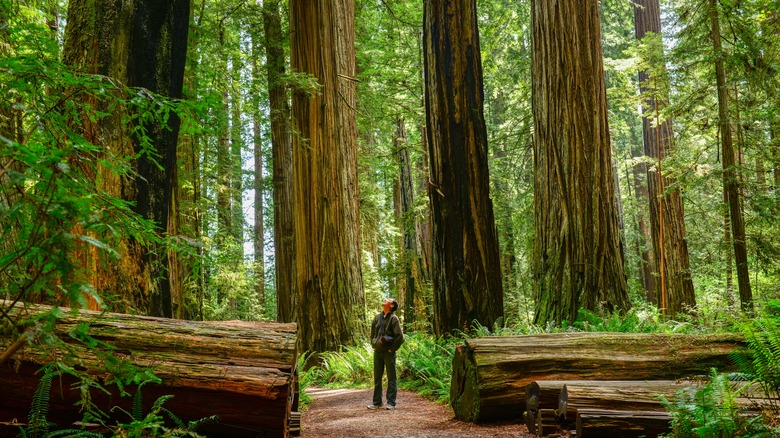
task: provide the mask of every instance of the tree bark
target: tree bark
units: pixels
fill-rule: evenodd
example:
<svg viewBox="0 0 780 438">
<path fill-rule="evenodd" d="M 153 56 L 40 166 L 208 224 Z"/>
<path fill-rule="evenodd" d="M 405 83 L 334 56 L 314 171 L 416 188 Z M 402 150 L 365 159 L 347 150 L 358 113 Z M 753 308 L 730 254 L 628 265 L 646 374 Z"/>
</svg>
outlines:
<svg viewBox="0 0 780 438">
<path fill-rule="evenodd" d="M 622 410 L 616 411 L 592 409 L 578 411 L 576 423 L 577 437 L 609 437 L 622 438 L 645 437 L 654 437 L 670 432 L 671 415 L 667 412 L 629 411 Z"/>
<path fill-rule="evenodd" d="M 129 86 L 143 88 L 170 98 L 181 98 L 189 18 L 189 0 L 140 1 L 130 5 L 111 0 L 78 0 L 69 3 L 64 54 L 65 62 L 89 72 L 110 76 Z M 94 144 L 111 144 L 121 156 L 138 155 L 135 166 L 138 177 L 132 181 L 111 179 L 106 183 L 115 185 L 109 193 L 118 193 L 121 198 L 134 202 L 134 211 L 155 225 L 155 232 L 164 235 L 167 231 L 173 189 L 177 138 L 180 121 L 176 113 L 171 113 L 165 126 L 153 123 L 144 126 L 151 150 L 141 145 L 139 137 L 128 141 L 128 129 L 121 127 L 119 118 L 112 120 L 112 126 L 104 126 L 106 136 Z M 108 268 L 107 272 L 98 271 L 95 287 L 101 290 L 113 289 L 135 307 L 144 309 L 151 314 L 172 317 L 172 308 L 168 270 L 167 252 L 153 244 L 143 245 L 131 239 L 125 243 L 125 261 L 119 266 Z M 91 135 L 98 136 L 97 130 Z"/>
<path fill-rule="evenodd" d="M 285 436 L 291 406 L 297 393 L 297 370 L 296 329 L 295 324 L 232 322 L 187 322 L 160 318 L 82 311 L 76 314 L 64 309 L 66 315 L 57 322 L 56 334 L 67 343 L 67 349 L 58 350 L 57 358 L 96 379 L 103 379 L 108 371 L 101 354 L 109 354 L 109 350 L 80 343 L 69 335 L 84 324 L 89 324 L 88 335 L 114 347 L 110 354 L 122 361 L 144 368 L 150 367 L 163 384 L 145 384 L 142 390 L 145 412 L 158 397 L 168 394 L 176 396 L 164 405 L 185 422 L 218 414 L 221 422 L 198 432 L 222 436 Z M 27 417 L 32 397 L 40 377 L 36 372 L 53 357 L 45 352 L 36 341 L 14 355 L 19 369 L 9 364 L 0 366 L 0 379 L 7 384 L 0 401 L 0 410 L 7 419 Z M 64 425 L 80 420 L 83 414 L 74 403 L 81 398 L 79 386 L 72 386 L 73 378 L 55 377 L 57 383 L 51 392 L 47 419 Z M 91 391 L 92 401 L 107 414 L 117 404 L 130 411 L 131 399 L 114 393 L 109 395 L 99 391 Z M 21 305 L 11 308 L 11 318 L 18 318 L 22 312 Z M 1 337 L 0 349 L 5 349 L 13 339 Z M 44 305 L 31 308 L 33 314 L 49 311 Z M 0 301 L 0 307 L 5 309 L 9 303 Z M 114 409 L 113 415 L 124 415 Z M 126 422 L 127 417 L 114 418 Z M 131 394 L 136 388 L 126 388 Z"/>
<path fill-rule="evenodd" d="M 742 310 L 753 310 L 753 300 L 748 268 L 747 245 L 744 219 L 741 206 L 740 185 L 736 170 L 736 152 L 734 148 L 730 117 L 728 87 L 723 57 L 724 53 L 720 39 L 719 8 L 716 0 L 709 0 L 709 9 L 711 28 L 711 35 L 715 57 L 715 68 L 717 87 L 720 135 L 721 141 L 724 188 L 728 196 L 729 212 L 737 273 L 738 285 Z"/>
<path fill-rule="evenodd" d="M 487 134 L 483 111 L 483 83 L 475 0 L 453 2 L 442 0 L 430 0 L 425 3 L 424 14 L 425 93 L 431 180 L 429 190 L 432 220 L 433 264 L 431 269 L 434 294 L 434 331 L 438 337 L 456 330 L 468 330 L 475 321 L 490 328 L 503 317 L 503 295 L 499 250 L 492 203 L 489 193 L 489 175 L 487 157 Z"/>
<path fill-rule="evenodd" d="M 610 142 L 607 120 L 606 95 L 601 50 L 598 5 L 597 0 L 532 1 L 533 110 L 535 131 L 534 144 L 534 162 L 535 232 L 533 261 L 534 293 L 536 300 L 535 323 L 575 321 L 580 308 L 591 310 L 624 311 L 630 307 L 620 239 L 613 181 Z"/>
<path fill-rule="evenodd" d="M 643 120 L 644 146 L 645 155 L 657 162 L 655 172 L 648 172 L 647 177 L 649 192 L 650 217 L 654 255 L 659 262 L 657 268 L 665 270 L 659 276 L 661 281 L 657 305 L 664 306 L 663 311 L 673 317 L 680 313 L 694 312 L 696 304 L 688 254 L 682 197 L 674 179 L 666 177 L 662 171 L 662 164 L 673 145 L 672 121 L 668 119 L 661 120 L 659 115 L 660 107 L 669 98 L 660 92 L 656 84 L 666 79 L 658 76 L 644 69 L 639 73 L 640 91 L 644 97 L 642 104 Z M 649 32 L 661 36 L 660 0 L 639 0 L 634 3 L 635 36 L 637 40 L 643 39 Z M 664 75 L 664 68 L 657 75 Z"/>
<path fill-rule="evenodd" d="M 262 114 L 259 96 L 261 87 L 261 72 L 259 63 L 262 56 L 260 23 L 254 19 L 251 26 L 252 66 L 252 137 L 254 160 L 254 179 L 253 183 L 254 195 L 253 259 L 255 282 L 255 293 L 259 303 L 265 313 L 266 309 L 265 282 L 264 207 L 264 189 L 263 180 L 264 164 L 262 146 Z M 265 13 L 263 17 L 265 21 Z"/>
<path fill-rule="evenodd" d="M 357 146 L 355 100 L 354 0 L 295 0 L 290 2 L 291 42 L 291 64 L 294 71 L 312 75 L 320 86 L 318 92 L 310 93 L 300 89 L 294 91 L 292 100 L 293 128 L 298 135 L 293 136 L 294 174 L 295 291 L 299 304 L 298 319 L 302 349 L 315 352 L 333 350 L 356 343 L 364 331 L 361 316 L 365 314 L 361 266 L 357 173 Z"/>
<path fill-rule="evenodd" d="M 670 380 L 653 380 L 641 381 L 629 380 L 607 381 L 600 380 L 594 381 L 578 380 L 580 381 L 557 381 L 561 386 L 557 409 L 562 412 L 566 412 L 571 409 L 575 410 L 586 409 L 630 410 L 643 411 L 666 411 L 659 396 L 662 396 L 669 400 L 674 400 L 675 394 L 679 391 L 698 384 L 694 381 Z"/>
<path fill-rule="evenodd" d="M 638 208 L 637 225 L 641 238 L 637 239 L 637 251 L 642 264 L 640 268 L 645 294 L 645 298 L 649 303 L 657 304 L 658 300 L 656 274 L 656 260 L 652 245 L 652 233 L 646 216 L 647 212 L 642 206 L 650 206 L 647 183 L 648 167 L 646 163 L 638 159 L 632 168 L 634 192 Z M 632 159 L 640 158 L 642 155 L 638 148 L 632 147 Z"/>
<path fill-rule="evenodd" d="M 418 238 L 416 231 L 416 215 L 414 209 L 414 197 L 412 169 L 408 147 L 404 120 L 399 118 L 397 122 L 396 140 L 395 145 L 399 168 L 400 196 L 400 217 L 398 218 L 400 227 L 403 231 L 402 242 L 402 257 L 404 277 L 403 297 L 404 313 L 404 321 L 407 326 L 413 326 L 416 319 L 416 303 L 418 287 L 420 256 L 417 244 Z"/>
<path fill-rule="evenodd" d="M 235 243 L 235 257 L 237 265 L 242 265 L 244 258 L 244 228 L 245 220 L 243 212 L 243 165 L 242 152 L 244 147 L 242 114 L 244 105 L 240 90 L 242 86 L 239 79 L 243 68 L 240 56 L 233 56 L 231 60 L 231 67 L 229 88 L 230 110 L 230 146 L 229 161 L 230 185 L 229 189 L 231 226 L 230 233 Z"/>
<path fill-rule="evenodd" d="M 271 114 L 271 130 L 273 173 L 274 225 L 274 244 L 277 305 L 277 320 L 287 322 L 296 320 L 295 312 L 298 307 L 293 290 L 295 280 L 294 275 L 294 265 L 292 167 L 292 144 L 290 134 L 290 110 L 287 90 L 281 79 L 285 74 L 285 58 L 283 46 L 284 36 L 282 31 L 278 0 L 268 0 L 263 3 L 263 14 L 265 35 L 267 76 Z"/>
<path fill-rule="evenodd" d="M 594 333 L 562 333 L 511 337 L 490 337 L 467 340 L 465 344 L 458 347 L 453 358 L 453 369 L 450 393 L 450 401 L 457 418 L 466 421 L 478 422 L 514 418 L 519 418 L 524 409 L 524 388 L 533 381 L 548 380 L 643 380 L 676 379 L 699 374 L 707 374 L 713 366 L 722 371 L 734 369 L 730 355 L 742 348 L 743 343 L 740 335 L 681 335 Z"/>
</svg>

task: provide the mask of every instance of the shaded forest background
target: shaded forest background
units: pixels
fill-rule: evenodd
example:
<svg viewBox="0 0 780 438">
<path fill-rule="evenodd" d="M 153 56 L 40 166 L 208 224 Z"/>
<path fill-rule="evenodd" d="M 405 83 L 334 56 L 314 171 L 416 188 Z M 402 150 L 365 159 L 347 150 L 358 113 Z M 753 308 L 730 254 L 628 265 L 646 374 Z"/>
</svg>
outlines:
<svg viewBox="0 0 780 438">
<path fill-rule="evenodd" d="M 165 2 L 167 10 L 148 9 L 167 18 L 159 45 L 187 51 L 157 66 L 132 37 L 131 16 L 111 15 L 110 1 L 5 1 L 0 2 L 0 233 L 0 291 L 6 300 L 47 302 L 179 318 L 302 321 L 307 347 L 324 351 L 358 339 L 383 297 L 398 297 L 408 331 L 437 332 L 435 307 L 451 298 L 437 296 L 432 277 L 437 273 L 430 199 L 439 189 L 432 181 L 426 105 L 423 1 L 355 1 L 353 10 L 332 12 L 354 16 L 354 73 L 339 78 L 354 87 L 354 96 L 339 95 L 354 113 L 356 147 L 352 171 L 357 187 L 342 202 L 353 205 L 359 227 L 352 236 L 314 217 L 307 228 L 295 219 L 317 195 L 303 191 L 296 153 L 309 146 L 293 113 L 330 93 L 306 67 L 307 46 L 335 50 L 324 42 L 295 40 L 305 33 L 313 39 L 316 12 L 297 10 L 301 2 L 216 0 Z M 682 295 L 669 285 L 684 277 L 693 296 L 680 300 L 669 317 L 717 322 L 727 315 L 778 296 L 780 285 L 780 73 L 779 3 L 769 0 L 704 2 L 687 0 L 661 1 L 661 33 L 640 31 L 634 1 L 603 0 L 598 7 L 615 205 L 628 297 L 635 312 L 663 319 L 669 293 Z M 528 1 L 482 0 L 476 2 L 490 189 L 500 263 L 503 316 L 481 324 L 500 326 L 573 322 L 571 317 L 540 313 L 538 255 L 535 251 L 534 146 L 532 7 Z M 302 246 L 318 242 L 336 249 L 349 266 L 344 297 L 300 279 Z M 344 306 L 343 318 L 356 321 L 330 336 L 310 329 L 335 316 L 325 309 Z M 170 93 L 158 76 L 146 80 L 143 71 L 155 73 L 183 68 L 181 94 Z M 681 246 L 686 243 L 688 263 L 666 265 L 665 245 Z M 664 235 L 659 215 L 684 225 L 682 235 Z M 596 301 L 588 310 L 598 313 L 628 306 Z M 734 236 L 733 217 L 743 220 L 744 236 Z M 666 145 L 647 139 L 648 132 L 661 133 Z M 319 161 L 350 162 L 352 158 L 323 158 Z M 296 26 L 307 31 L 291 34 L 291 19 Z"/>
</svg>

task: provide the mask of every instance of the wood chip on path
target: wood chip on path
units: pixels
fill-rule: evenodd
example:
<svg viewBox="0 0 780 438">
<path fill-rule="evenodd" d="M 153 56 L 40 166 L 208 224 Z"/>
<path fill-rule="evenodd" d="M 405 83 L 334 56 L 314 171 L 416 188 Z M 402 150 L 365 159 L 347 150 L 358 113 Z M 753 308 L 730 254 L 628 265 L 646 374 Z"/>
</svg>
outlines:
<svg viewBox="0 0 780 438">
<path fill-rule="evenodd" d="M 364 437 L 380 438 L 421 437 L 450 437 L 493 438 L 514 437 L 529 438 L 535 436 L 528 433 L 526 426 L 519 419 L 515 422 L 479 425 L 458 421 L 449 407 L 437 404 L 410 391 L 399 390 L 396 409 L 392 411 L 383 409 L 377 410 L 370 410 L 366 407 L 371 404 L 373 389 L 334 389 L 309 387 L 306 391 L 314 399 L 302 416 L 302 437 L 347 437 L 351 438 Z"/>
</svg>

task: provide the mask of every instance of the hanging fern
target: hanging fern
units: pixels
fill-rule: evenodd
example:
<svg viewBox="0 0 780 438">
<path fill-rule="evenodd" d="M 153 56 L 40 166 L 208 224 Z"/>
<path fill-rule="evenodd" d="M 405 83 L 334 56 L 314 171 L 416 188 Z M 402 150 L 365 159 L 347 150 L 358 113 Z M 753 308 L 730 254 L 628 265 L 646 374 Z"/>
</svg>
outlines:
<svg viewBox="0 0 780 438">
<path fill-rule="evenodd" d="M 49 423 L 47 419 L 52 381 L 53 377 L 58 374 L 52 366 L 48 366 L 43 369 L 44 373 L 39 383 L 33 396 L 29 418 L 29 426 L 25 435 L 33 437 L 46 436 L 49 430 Z"/>
</svg>

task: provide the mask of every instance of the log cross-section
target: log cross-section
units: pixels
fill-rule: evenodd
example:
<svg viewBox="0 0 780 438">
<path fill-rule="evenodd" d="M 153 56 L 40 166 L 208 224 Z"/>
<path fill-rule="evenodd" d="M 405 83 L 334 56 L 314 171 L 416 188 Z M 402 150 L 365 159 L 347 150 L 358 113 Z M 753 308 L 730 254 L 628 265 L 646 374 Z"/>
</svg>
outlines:
<svg viewBox="0 0 780 438">
<path fill-rule="evenodd" d="M 533 381 L 548 380 L 640 380 L 677 379 L 698 375 L 707 375 L 712 367 L 724 371 L 735 369 L 729 355 L 745 347 L 742 336 L 737 334 L 700 335 L 668 334 L 579 333 L 562 333 L 507 337 L 489 337 L 470 339 L 456 349 L 453 361 L 450 401 L 457 418 L 464 421 L 481 422 L 520 418 L 525 409 L 525 387 Z"/>
<path fill-rule="evenodd" d="M 164 405 L 182 420 L 189 421 L 215 415 L 221 420 L 202 431 L 208 435 L 287 437 L 291 409 L 295 405 L 297 393 L 297 375 L 296 324 L 289 323 L 239 322 L 201 322 L 84 311 L 73 313 L 66 309 L 66 316 L 59 320 L 56 327 L 61 339 L 67 341 L 68 359 L 74 367 L 101 381 L 109 374 L 94 351 L 75 341 L 67 334 L 82 324 L 88 324 L 90 336 L 113 346 L 113 355 L 137 366 L 150 368 L 163 384 L 148 384 L 142 387 L 145 413 L 158 397 L 168 394 L 175 395 Z M 29 343 L 27 347 L 17 352 L 11 361 L 0 367 L 0 382 L 4 383 L 0 396 L 0 421 L 23 420 L 28 416 L 31 399 L 40 378 L 36 371 L 50 360 L 51 353 L 64 357 L 64 350 L 42 355 L 43 350 L 35 343 Z M 82 414 L 74 404 L 81 394 L 72 388 L 73 380 L 65 376 L 54 381 L 47 419 L 65 425 L 81 419 Z M 93 403 L 106 412 L 119 405 L 129 412 L 131 400 L 116 393 L 109 395 L 93 390 Z M 0 352 L 14 340 L 0 336 Z M 45 311 L 44 306 L 29 306 L 31 315 Z M 18 316 L 19 308 L 10 309 L 12 318 Z M 114 409 L 113 414 L 120 415 L 122 411 Z M 127 423 L 130 418 L 117 418 Z M 8 303 L 0 302 L 5 310 Z"/>
</svg>

